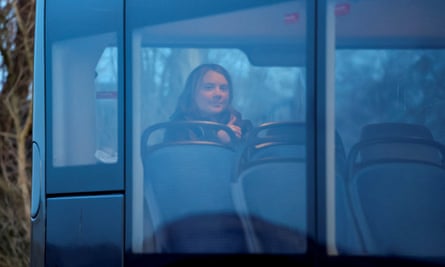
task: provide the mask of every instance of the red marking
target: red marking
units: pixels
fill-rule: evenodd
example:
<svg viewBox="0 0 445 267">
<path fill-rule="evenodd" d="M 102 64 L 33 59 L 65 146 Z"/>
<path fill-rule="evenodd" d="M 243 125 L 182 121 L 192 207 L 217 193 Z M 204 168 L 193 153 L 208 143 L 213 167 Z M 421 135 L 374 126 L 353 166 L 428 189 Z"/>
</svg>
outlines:
<svg viewBox="0 0 445 267">
<path fill-rule="evenodd" d="M 113 99 L 117 98 L 117 92 L 115 91 L 98 91 L 100 92 L 96 92 L 96 99 Z"/>
<path fill-rule="evenodd" d="M 343 16 L 349 14 L 351 8 L 349 3 L 343 3 L 341 4 L 337 4 L 335 7 L 335 15 L 338 16 Z"/>
<path fill-rule="evenodd" d="M 284 17 L 284 21 L 286 24 L 290 24 L 297 23 L 299 19 L 299 13 L 293 12 L 295 13 L 290 13 L 285 15 Z"/>
</svg>

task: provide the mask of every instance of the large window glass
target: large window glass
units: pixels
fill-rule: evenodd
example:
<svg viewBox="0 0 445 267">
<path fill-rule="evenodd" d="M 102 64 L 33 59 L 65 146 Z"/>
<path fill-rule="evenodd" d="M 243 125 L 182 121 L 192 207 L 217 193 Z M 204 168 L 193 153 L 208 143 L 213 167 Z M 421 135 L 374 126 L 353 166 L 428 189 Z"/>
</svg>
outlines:
<svg viewBox="0 0 445 267">
<path fill-rule="evenodd" d="M 335 128 L 347 159 L 338 163 L 339 173 L 337 177 L 337 203 L 336 207 L 338 252 L 345 254 L 383 256 L 428 257 L 445 257 L 444 203 L 445 175 L 444 156 L 445 132 L 442 111 L 445 107 L 444 75 L 445 71 L 444 29 L 445 23 L 439 10 L 445 9 L 443 1 L 352 1 L 339 4 L 336 0 L 332 5 L 333 16 L 331 21 L 334 26 L 329 29 L 331 36 L 335 36 L 330 50 L 335 62 L 332 72 L 335 76 Z"/>
<path fill-rule="evenodd" d="M 122 53 L 123 14 L 121 1 L 79 1 L 75 3 L 71 1 L 46 1 L 48 11 L 46 34 L 47 46 L 46 77 L 47 91 L 46 120 L 48 132 L 48 193 L 92 191 L 123 189 L 123 171 L 122 142 L 117 141 L 123 137 L 122 111 L 118 111 L 123 102 L 122 76 L 123 70 L 121 62 L 123 58 Z M 96 183 L 104 178 L 105 183 Z"/>
<path fill-rule="evenodd" d="M 113 41 L 113 35 L 107 36 L 88 37 L 61 42 L 53 45 L 53 70 L 52 74 L 53 96 L 53 155 L 52 161 L 54 166 L 60 167 L 64 166 L 87 165 L 95 164 L 99 162 L 110 163 L 117 163 L 117 157 L 117 69 L 111 67 L 117 65 L 117 56 L 111 57 L 112 49 L 105 47 L 107 40 Z"/>
<path fill-rule="evenodd" d="M 175 0 L 182 8 L 173 12 L 160 1 L 127 1 L 128 27 L 129 66 L 131 75 L 127 84 L 131 88 L 132 192 L 131 246 L 134 252 L 153 253 L 302 253 L 306 252 L 307 215 L 306 172 L 306 22 L 304 1 L 258 1 L 222 2 L 197 1 L 192 7 Z"/>
</svg>

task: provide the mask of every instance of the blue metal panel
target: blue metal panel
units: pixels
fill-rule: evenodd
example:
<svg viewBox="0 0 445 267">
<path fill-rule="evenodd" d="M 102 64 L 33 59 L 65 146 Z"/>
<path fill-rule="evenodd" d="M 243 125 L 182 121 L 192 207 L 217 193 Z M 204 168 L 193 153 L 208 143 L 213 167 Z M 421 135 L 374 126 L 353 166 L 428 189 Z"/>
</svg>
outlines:
<svg viewBox="0 0 445 267">
<path fill-rule="evenodd" d="M 104 195 L 100 196 L 68 197 L 52 198 L 48 199 L 47 214 L 47 237 L 46 266 L 123 266 L 124 226 L 123 195 Z"/>
</svg>

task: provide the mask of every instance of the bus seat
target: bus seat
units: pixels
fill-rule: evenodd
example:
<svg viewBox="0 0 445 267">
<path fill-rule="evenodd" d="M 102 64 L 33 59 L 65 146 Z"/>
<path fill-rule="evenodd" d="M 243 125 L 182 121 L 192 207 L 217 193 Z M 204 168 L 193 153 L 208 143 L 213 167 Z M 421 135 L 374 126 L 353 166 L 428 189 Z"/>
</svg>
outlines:
<svg viewBox="0 0 445 267">
<path fill-rule="evenodd" d="M 427 146 L 413 142 L 397 142 L 396 138 L 409 138 L 425 140 L 433 140 L 433 136 L 426 126 L 406 123 L 375 123 L 364 126 L 361 133 L 361 140 L 376 140 L 380 138 L 395 138 L 394 142 L 388 142 L 378 143 L 362 149 L 361 156 L 365 161 L 384 158 L 398 158 L 426 160 L 433 162 L 440 163 L 441 161 L 441 155 L 438 150 L 431 146 Z"/>
<path fill-rule="evenodd" d="M 305 132 L 305 124 L 297 122 L 268 122 L 270 123 L 265 123 L 256 128 L 250 133 L 244 153 L 251 160 L 279 157 L 280 158 L 287 157 L 294 158 L 296 157 L 301 158 L 305 158 L 306 153 L 305 146 L 301 145 L 306 143 Z"/>
<path fill-rule="evenodd" d="M 158 135 L 157 140 L 163 140 L 162 135 L 166 130 L 178 127 L 178 123 L 161 123 L 148 128 L 144 132 L 142 138 L 142 157 L 144 176 L 144 198 L 149 207 L 153 228 L 153 233 L 145 233 L 147 238 L 165 225 L 171 225 L 176 221 L 191 216 L 206 214 L 235 213 L 235 209 L 232 200 L 230 182 L 235 150 L 230 144 L 226 145 L 214 142 L 202 140 L 161 141 L 152 142 L 149 137 Z M 235 140 L 234 133 L 226 126 L 208 122 L 180 122 L 181 126 L 186 127 L 190 126 L 216 130 L 223 129 Z M 163 251 L 170 249 L 162 246 L 163 241 L 157 236 L 158 248 Z M 183 248 L 187 251 L 191 248 Z"/>
<path fill-rule="evenodd" d="M 346 190 L 347 186 L 346 182 L 347 172 L 347 163 L 345 147 L 340 133 L 336 130 L 335 135 L 335 213 L 336 245 L 337 251 L 341 254 L 356 254 L 362 252 L 358 236 L 358 230 L 353 220 L 352 214 L 352 210 L 348 202 Z"/>
<path fill-rule="evenodd" d="M 266 233 L 260 232 L 267 228 L 256 227 L 260 224 L 255 224 L 253 218 L 257 218 L 282 228 L 289 232 L 298 233 L 296 238 L 301 240 L 301 233 L 306 233 L 306 175 L 305 124 L 297 122 L 274 122 L 260 125 L 252 130 L 239 154 L 238 165 L 235 169 L 233 188 L 234 199 L 238 211 L 241 216 L 249 234 L 251 250 L 255 252 L 269 252 L 267 246 L 258 238 Z M 296 242 L 297 246 L 283 247 L 281 252 L 296 253 L 306 251 L 306 243 Z M 277 252 L 273 249 L 272 253 Z"/>
<path fill-rule="evenodd" d="M 350 203 L 352 207 L 355 220 L 360 231 L 361 240 L 367 253 L 373 255 L 391 255 L 417 257 L 426 257 L 445 256 L 445 193 L 445 167 L 443 163 L 445 152 L 445 146 L 433 140 L 432 135 L 426 127 L 418 125 L 395 123 L 366 125 L 362 130 L 362 140 L 352 147 L 348 160 L 348 183 L 350 195 Z"/>
</svg>

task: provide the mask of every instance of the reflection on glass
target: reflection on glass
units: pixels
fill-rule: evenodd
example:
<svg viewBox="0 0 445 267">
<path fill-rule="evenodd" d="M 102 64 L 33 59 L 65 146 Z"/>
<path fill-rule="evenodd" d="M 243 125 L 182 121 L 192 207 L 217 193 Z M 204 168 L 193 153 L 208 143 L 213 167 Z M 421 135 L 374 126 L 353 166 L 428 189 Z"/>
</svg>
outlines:
<svg viewBox="0 0 445 267">
<path fill-rule="evenodd" d="M 113 48 L 106 48 L 98 62 L 96 69 L 95 85 L 96 91 L 96 148 L 95 157 L 102 163 L 117 163 L 117 103 L 117 48 Z"/>
<path fill-rule="evenodd" d="M 443 224 L 445 209 L 440 203 L 444 203 L 445 173 L 444 126 L 442 112 L 445 104 L 443 76 L 445 72 L 443 43 L 444 21 L 439 11 L 444 8 L 444 1 L 414 1 L 409 5 L 404 5 L 403 1 L 385 2 L 385 8 L 381 9 L 383 1 L 353 1 L 336 5 L 335 32 L 335 61 L 335 128 L 342 138 L 347 160 L 337 160 L 337 201 L 336 209 L 337 227 L 336 237 L 339 254 L 417 257 L 445 257 L 445 229 Z M 376 16 L 382 21 L 392 21 L 383 25 L 376 23 Z"/>
<path fill-rule="evenodd" d="M 52 113 L 53 163 L 54 167 L 89 165 L 100 163 L 115 163 L 117 159 L 117 80 L 116 76 L 117 70 L 117 48 L 106 48 L 108 43 L 112 43 L 115 38 L 115 34 L 104 34 L 93 36 L 67 40 L 53 43 L 52 50 Z"/>
<path fill-rule="evenodd" d="M 210 16 L 188 17 L 188 10 L 184 11 L 185 20 L 150 24 L 134 17 L 134 21 L 130 18 L 129 25 L 138 25 L 132 29 L 132 100 L 134 156 L 133 171 L 133 251 L 149 253 L 306 253 L 306 174 L 305 143 L 306 89 L 304 4 L 300 1 L 289 1 L 284 3 L 246 8 Z M 208 133 L 226 131 L 237 141 L 235 128 L 231 128 L 230 120 L 208 121 L 209 116 L 193 117 L 194 121 L 170 121 L 189 76 L 195 67 L 208 63 L 222 65 L 230 75 L 231 84 L 230 93 L 231 105 L 242 114 L 242 118 L 250 121 L 252 125 L 241 143 L 223 142 L 214 138 L 207 139 Z M 165 141 L 164 132 L 193 132 L 194 139 Z M 208 83 L 204 74 L 195 84 L 197 88 Z M 234 27 L 227 25 L 241 20 L 245 22 Z M 205 13 L 207 7 L 194 7 Z M 202 108 L 202 102 L 197 101 L 196 108 Z"/>
</svg>

